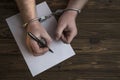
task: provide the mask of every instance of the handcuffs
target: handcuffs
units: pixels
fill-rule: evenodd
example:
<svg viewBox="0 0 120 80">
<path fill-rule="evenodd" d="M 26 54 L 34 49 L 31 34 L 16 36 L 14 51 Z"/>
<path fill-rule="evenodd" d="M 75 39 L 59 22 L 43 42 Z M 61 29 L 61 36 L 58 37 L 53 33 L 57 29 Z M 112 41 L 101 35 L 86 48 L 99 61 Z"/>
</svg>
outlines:
<svg viewBox="0 0 120 80">
<path fill-rule="evenodd" d="M 25 23 L 23 25 L 24 28 L 28 28 L 27 27 L 30 23 L 38 20 L 38 21 L 42 23 L 43 22 L 51 17 L 55 15 L 59 15 L 66 11 L 76 11 L 78 14 L 82 11 L 79 9 L 74 9 L 70 8 L 72 9 L 59 9 L 52 13 L 52 14 L 45 16 L 39 17 L 32 19 Z"/>
</svg>

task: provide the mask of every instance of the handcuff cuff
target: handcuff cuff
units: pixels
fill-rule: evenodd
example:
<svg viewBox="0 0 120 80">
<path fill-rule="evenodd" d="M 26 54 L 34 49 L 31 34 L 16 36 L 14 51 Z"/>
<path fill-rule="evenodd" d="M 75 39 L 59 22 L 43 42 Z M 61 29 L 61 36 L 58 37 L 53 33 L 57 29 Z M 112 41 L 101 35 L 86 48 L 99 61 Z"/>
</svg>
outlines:
<svg viewBox="0 0 120 80">
<path fill-rule="evenodd" d="M 38 20 L 38 21 L 42 23 L 43 22 L 53 16 L 62 14 L 63 12 L 70 11 L 76 11 L 78 14 L 82 11 L 79 9 L 59 9 L 57 10 L 51 14 L 46 16 L 39 17 L 32 19 L 25 23 L 23 25 L 24 28 L 28 28 L 27 27 L 30 23 Z"/>
</svg>

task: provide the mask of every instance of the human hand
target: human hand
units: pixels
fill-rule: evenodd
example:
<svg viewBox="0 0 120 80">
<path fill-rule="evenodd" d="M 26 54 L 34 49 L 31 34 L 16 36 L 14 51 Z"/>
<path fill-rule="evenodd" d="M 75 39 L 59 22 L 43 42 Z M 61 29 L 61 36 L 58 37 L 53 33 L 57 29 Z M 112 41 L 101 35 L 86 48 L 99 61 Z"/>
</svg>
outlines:
<svg viewBox="0 0 120 80">
<path fill-rule="evenodd" d="M 77 14 L 77 12 L 73 11 L 68 11 L 64 12 L 61 16 L 58 21 L 58 25 L 56 31 L 56 40 L 62 39 L 62 41 L 69 44 L 77 34 L 77 31 L 75 19 Z"/>
<path fill-rule="evenodd" d="M 27 27 L 27 32 L 31 32 L 33 34 L 38 38 L 40 39 L 41 38 L 45 39 L 47 43 L 48 46 L 52 40 L 50 36 L 48 34 L 44 28 L 40 23 L 39 21 L 33 21 L 35 22 L 31 22 Z M 33 51 L 33 55 L 36 56 L 41 55 L 48 51 L 48 49 L 49 48 L 45 47 L 44 48 L 39 46 L 37 42 L 32 39 L 27 35 L 26 38 L 26 42 L 27 46 L 32 53 Z"/>
</svg>

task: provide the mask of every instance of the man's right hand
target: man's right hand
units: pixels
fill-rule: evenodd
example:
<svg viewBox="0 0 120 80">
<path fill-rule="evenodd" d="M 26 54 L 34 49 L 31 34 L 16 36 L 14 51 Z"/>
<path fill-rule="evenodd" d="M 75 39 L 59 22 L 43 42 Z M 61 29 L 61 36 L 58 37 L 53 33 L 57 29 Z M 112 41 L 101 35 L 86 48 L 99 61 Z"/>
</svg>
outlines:
<svg viewBox="0 0 120 80">
<path fill-rule="evenodd" d="M 32 22 L 28 25 L 26 29 L 27 29 L 27 32 L 29 32 L 33 33 L 36 37 L 40 39 L 40 38 L 44 38 L 46 41 L 48 46 L 49 44 L 50 46 L 50 43 L 52 40 L 48 33 L 47 32 L 44 28 L 40 23 L 39 21 L 35 21 L 33 22 Z M 33 54 L 35 56 L 41 55 L 48 51 L 48 49 L 46 46 L 45 48 L 39 47 L 38 43 L 32 39 L 27 35 L 26 38 L 26 42 L 27 46 L 29 49 Z"/>
</svg>

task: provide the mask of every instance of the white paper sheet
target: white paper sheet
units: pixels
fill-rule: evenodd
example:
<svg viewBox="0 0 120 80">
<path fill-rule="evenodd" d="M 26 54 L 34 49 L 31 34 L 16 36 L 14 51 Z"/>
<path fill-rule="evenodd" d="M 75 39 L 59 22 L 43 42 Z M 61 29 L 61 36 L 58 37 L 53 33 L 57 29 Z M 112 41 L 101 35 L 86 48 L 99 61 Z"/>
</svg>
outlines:
<svg viewBox="0 0 120 80">
<path fill-rule="evenodd" d="M 53 38 L 53 42 L 51 43 L 50 47 L 54 52 L 55 53 L 48 52 L 44 55 L 35 57 L 35 56 L 31 55 L 33 54 L 29 52 L 25 44 L 26 44 L 25 41 L 25 37 L 26 33 L 24 29 L 23 27 L 22 29 L 22 25 L 23 23 L 21 19 L 20 14 L 16 14 L 18 15 L 15 15 L 6 19 L 6 20 L 13 35 L 16 41 L 23 56 L 33 76 L 35 76 L 40 73 L 41 73 L 46 70 L 63 61 L 69 58 L 74 55 L 75 55 L 75 53 L 72 48 L 69 44 L 65 44 L 61 41 L 55 41 L 54 39 L 54 35 L 53 37 L 54 33 L 55 29 L 56 29 L 57 23 L 54 17 L 52 17 L 44 22 L 42 24 L 48 32 L 52 37 Z M 42 3 L 37 5 L 37 9 L 38 17 L 39 17 L 51 14 L 51 12 L 46 2 L 44 2 Z"/>
</svg>

